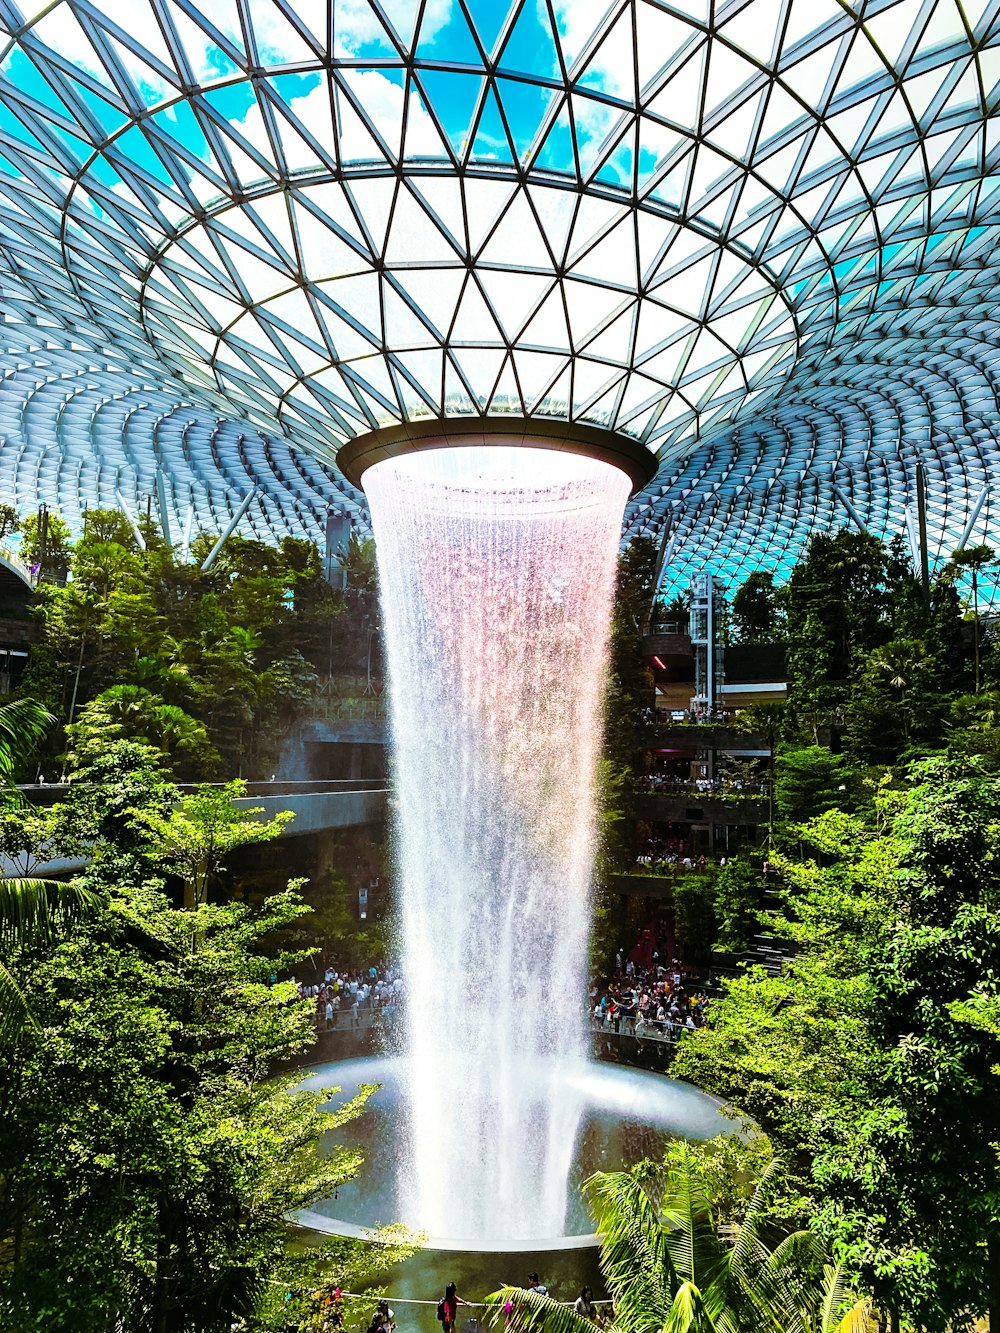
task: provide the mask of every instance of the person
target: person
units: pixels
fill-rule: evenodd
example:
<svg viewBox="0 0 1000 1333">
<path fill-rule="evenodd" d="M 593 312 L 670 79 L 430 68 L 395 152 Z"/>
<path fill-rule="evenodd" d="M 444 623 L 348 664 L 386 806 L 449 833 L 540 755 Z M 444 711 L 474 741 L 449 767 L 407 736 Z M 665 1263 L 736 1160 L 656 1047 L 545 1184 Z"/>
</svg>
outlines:
<svg viewBox="0 0 1000 1333">
<path fill-rule="evenodd" d="M 368 1333 L 395 1333 L 396 1324 L 393 1311 L 389 1308 L 388 1301 L 383 1299 L 379 1301 L 378 1305 L 372 1315 L 369 1326 Z"/>
<path fill-rule="evenodd" d="M 573 1307 L 575 1313 L 596 1322 L 597 1311 L 593 1301 L 591 1287 L 584 1285 Z"/>
<path fill-rule="evenodd" d="M 542 1283 L 541 1283 L 538 1272 L 530 1272 L 528 1275 L 529 1290 L 541 1295 L 548 1295 L 548 1288 Z"/>
<path fill-rule="evenodd" d="M 450 1282 L 446 1287 L 442 1304 L 444 1316 L 442 1322 L 443 1333 L 453 1333 L 457 1320 L 457 1310 L 459 1305 L 467 1305 L 470 1304 L 458 1296 L 455 1282 Z"/>
</svg>

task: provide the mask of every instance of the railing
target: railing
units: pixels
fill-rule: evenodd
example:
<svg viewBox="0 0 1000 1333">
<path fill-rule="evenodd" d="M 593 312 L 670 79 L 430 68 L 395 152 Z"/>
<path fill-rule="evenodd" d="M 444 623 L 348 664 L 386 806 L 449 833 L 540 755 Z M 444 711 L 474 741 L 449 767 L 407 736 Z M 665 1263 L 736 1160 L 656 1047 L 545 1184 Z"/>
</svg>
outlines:
<svg viewBox="0 0 1000 1333">
<path fill-rule="evenodd" d="M 348 721 L 366 721 L 379 722 L 384 721 L 387 715 L 387 704 L 382 697 L 373 695 L 362 699 L 351 699 L 318 697 L 313 700 L 305 711 L 304 716 L 311 720 Z"/>
<path fill-rule="evenodd" d="M 36 587 L 38 580 L 37 575 L 29 566 L 25 564 L 19 553 L 12 547 L 4 543 L 0 543 L 0 556 L 9 564 L 14 567 L 31 586 Z"/>
<path fill-rule="evenodd" d="M 644 795 L 695 795 L 707 797 L 720 797 L 727 800 L 757 800 L 766 799 L 768 795 L 768 784 L 763 781 L 759 782 L 721 779 L 663 779 L 656 781 L 639 777 L 636 782 L 636 793 Z"/>
</svg>

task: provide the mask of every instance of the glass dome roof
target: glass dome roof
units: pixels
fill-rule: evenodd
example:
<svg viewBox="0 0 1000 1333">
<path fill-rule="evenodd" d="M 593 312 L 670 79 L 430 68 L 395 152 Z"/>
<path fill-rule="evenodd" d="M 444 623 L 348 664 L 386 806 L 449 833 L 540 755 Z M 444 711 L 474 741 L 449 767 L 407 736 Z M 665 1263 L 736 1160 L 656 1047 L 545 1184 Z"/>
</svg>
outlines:
<svg viewBox="0 0 1000 1333">
<path fill-rule="evenodd" d="M 336 446 L 359 433 L 419 417 L 502 415 L 570 420 L 634 435 L 661 458 L 660 475 L 630 509 L 632 529 L 658 530 L 671 514 L 677 553 L 692 543 L 725 572 L 788 565 L 812 526 L 847 518 L 841 497 L 877 532 L 899 529 L 918 456 L 927 464 L 936 541 L 954 545 L 995 464 L 995 252 L 1000 213 L 996 105 L 1000 97 L 999 0 L 399 0 L 65 0 L 18 5 L 0 0 L 0 440 L 0 485 L 61 504 L 145 496 L 160 470 L 173 520 L 218 526 L 253 482 L 261 496 L 244 521 L 261 532 L 312 531 L 326 502 L 363 512 L 364 501 L 335 470 Z"/>
</svg>

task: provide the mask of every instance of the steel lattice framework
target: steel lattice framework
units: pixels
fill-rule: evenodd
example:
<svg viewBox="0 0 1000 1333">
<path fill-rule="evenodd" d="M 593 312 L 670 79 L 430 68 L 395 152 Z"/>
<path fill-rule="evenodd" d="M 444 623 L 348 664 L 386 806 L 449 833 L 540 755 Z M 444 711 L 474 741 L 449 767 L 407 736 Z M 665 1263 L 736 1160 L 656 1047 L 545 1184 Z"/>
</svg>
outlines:
<svg viewBox="0 0 1000 1333">
<path fill-rule="evenodd" d="M 634 435 L 660 456 L 660 474 L 629 510 L 631 529 L 656 531 L 671 517 L 676 580 L 694 560 L 737 578 L 755 566 L 785 571 L 811 530 L 855 513 L 878 534 L 902 529 L 918 459 L 928 472 L 932 540 L 939 555 L 958 543 L 974 514 L 976 541 L 1000 525 L 1000 508 L 980 499 L 996 469 L 1000 192 L 1000 0 L 118 0 L 0 3 L 0 488 L 24 507 L 46 498 L 75 522 L 83 502 L 144 504 L 159 470 L 170 524 L 220 527 L 252 484 L 261 491 L 243 523 L 260 535 L 315 531 L 328 503 L 364 518 L 364 500 L 335 469 L 338 444 L 383 425 L 423 417 L 502 415 L 570 420 Z"/>
</svg>

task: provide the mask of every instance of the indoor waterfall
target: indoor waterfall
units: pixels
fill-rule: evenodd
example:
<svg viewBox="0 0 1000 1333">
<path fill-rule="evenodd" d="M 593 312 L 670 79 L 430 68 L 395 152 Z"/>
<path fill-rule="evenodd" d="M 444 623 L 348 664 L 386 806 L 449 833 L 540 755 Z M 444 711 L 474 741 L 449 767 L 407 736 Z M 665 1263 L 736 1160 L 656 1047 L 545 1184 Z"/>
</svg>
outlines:
<svg viewBox="0 0 1000 1333">
<path fill-rule="evenodd" d="M 585 1056 L 586 970 L 604 684 L 618 544 L 630 478 L 609 463 L 566 451 L 493 444 L 426 449 L 374 464 L 363 475 L 376 541 L 389 679 L 395 796 L 395 852 L 401 887 L 402 952 L 406 985 L 406 1096 L 411 1147 L 401 1186 L 404 1219 L 438 1236 L 478 1236 L 485 1241 L 560 1235 L 579 1110 L 564 1073 Z"/>
</svg>

